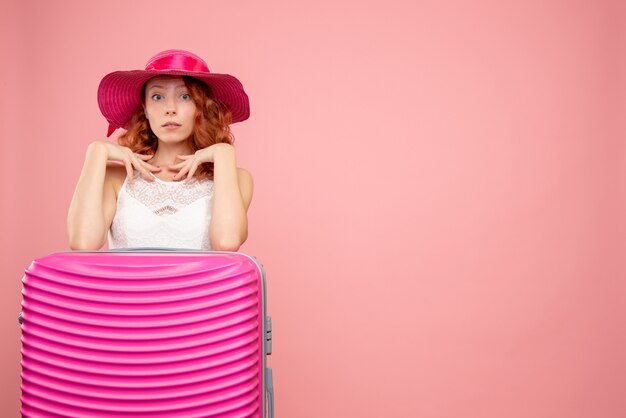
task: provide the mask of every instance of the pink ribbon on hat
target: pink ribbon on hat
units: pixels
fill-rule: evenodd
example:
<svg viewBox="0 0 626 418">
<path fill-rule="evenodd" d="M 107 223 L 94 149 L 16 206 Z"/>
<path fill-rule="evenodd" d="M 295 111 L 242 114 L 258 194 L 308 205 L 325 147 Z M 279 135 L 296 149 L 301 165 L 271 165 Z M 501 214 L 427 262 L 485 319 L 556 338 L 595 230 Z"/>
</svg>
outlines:
<svg viewBox="0 0 626 418">
<path fill-rule="evenodd" d="M 181 55 L 167 55 L 149 62 L 146 67 L 146 70 L 156 70 L 160 71 L 167 70 L 178 70 L 209 73 L 209 70 L 206 64 L 202 61 L 193 57 L 180 54 Z"/>
<path fill-rule="evenodd" d="M 154 70 L 159 71 L 166 71 L 177 70 L 209 73 L 208 65 L 196 57 L 180 54 L 174 54 L 172 55 L 166 55 L 158 57 L 147 63 L 145 70 L 150 71 Z M 113 125 L 109 125 L 107 133 L 108 138 L 116 129 Z"/>
</svg>

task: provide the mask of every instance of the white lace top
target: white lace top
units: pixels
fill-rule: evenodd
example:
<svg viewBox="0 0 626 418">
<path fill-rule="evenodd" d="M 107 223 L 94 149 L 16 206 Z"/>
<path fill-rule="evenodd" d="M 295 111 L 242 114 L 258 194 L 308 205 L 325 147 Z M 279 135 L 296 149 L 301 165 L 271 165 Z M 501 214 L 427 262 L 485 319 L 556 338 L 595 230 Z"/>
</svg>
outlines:
<svg viewBox="0 0 626 418">
<path fill-rule="evenodd" d="M 134 181 L 129 184 L 126 178 L 118 194 L 116 212 L 108 236 L 109 248 L 150 247 L 160 247 L 211 250 L 209 232 L 214 182 L 208 179 L 199 180 L 194 177 L 188 184 L 183 181 L 175 182 L 164 181 L 154 176 L 154 182 L 145 181 L 138 171 L 134 171 Z"/>
</svg>

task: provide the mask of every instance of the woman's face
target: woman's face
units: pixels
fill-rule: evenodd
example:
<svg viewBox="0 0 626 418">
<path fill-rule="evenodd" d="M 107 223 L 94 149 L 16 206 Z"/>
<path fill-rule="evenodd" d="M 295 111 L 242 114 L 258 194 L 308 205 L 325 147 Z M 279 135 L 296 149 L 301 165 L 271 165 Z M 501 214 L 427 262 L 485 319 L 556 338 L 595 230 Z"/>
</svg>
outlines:
<svg viewBox="0 0 626 418">
<path fill-rule="evenodd" d="M 166 142 L 173 143 L 186 140 L 191 134 L 193 130 L 196 106 L 184 82 L 182 77 L 157 77 L 149 80 L 146 85 L 144 110 L 152 131 L 159 139 Z"/>
</svg>

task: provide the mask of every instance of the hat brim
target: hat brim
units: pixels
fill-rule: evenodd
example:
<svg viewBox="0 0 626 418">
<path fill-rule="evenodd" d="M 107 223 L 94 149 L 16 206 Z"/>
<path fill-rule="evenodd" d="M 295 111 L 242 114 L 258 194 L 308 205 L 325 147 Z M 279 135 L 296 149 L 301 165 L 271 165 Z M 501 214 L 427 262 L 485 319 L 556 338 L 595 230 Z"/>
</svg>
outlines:
<svg viewBox="0 0 626 418">
<path fill-rule="evenodd" d="M 115 128 L 128 128 L 133 114 L 136 110 L 142 106 L 141 89 L 145 82 L 154 77 L 171 75 L 178 76 L 188 76 L 193 77 L 207 84 L 213 92 L 216 98 L 225 104 L 232 111 L 232 124 L 248 119 L 250 113 L 248 97 L 244 90 L 241 82 L 232 75 L 226 74 L 199 72 L 193 72 L 181 70 L 132 70 L 130 71 L 118 71 L 107 74 L 101 81 L 98 90 L 97 98 L 99 107 L 102 113 L 111 126 Z"/>
</svg>

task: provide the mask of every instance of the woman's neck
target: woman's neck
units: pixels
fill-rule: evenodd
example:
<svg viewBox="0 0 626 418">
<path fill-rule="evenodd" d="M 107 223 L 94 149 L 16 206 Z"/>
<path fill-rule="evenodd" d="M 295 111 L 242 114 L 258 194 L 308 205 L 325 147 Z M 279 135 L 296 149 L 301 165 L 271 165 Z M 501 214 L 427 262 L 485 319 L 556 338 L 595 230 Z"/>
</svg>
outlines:
<svg viewBox="0 0 626 418">
<path fill-rule="evenodd" d="M 186 144 L 173 144 L 175 145 L 167 144 L 159 144 L 154 156 L 150 163 L 150 164 L 154 165 L 165 166 L 174 164 L 182 161 L 182 159 L 178 160 L 177 157 L 178 154 L 183 155 L 188 155 L 193 153 Z"/>
</svg>

